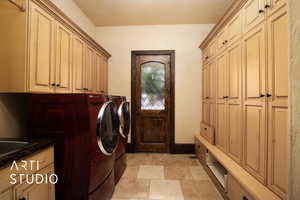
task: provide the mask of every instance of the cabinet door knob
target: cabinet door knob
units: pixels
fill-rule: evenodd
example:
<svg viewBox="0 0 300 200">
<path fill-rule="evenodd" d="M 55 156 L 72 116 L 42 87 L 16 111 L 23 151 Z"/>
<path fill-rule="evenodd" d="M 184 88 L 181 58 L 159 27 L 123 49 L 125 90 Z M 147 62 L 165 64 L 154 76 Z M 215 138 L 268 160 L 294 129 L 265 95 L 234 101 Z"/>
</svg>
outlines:
<svg viewBox="0 0 300 200">
<path fill-rule="evenodd" d="M 259 14 L 264 13 L 264 10 L 260 9 L 259 12 Z"/>
<path fill-rule="evenodd" d="M 248 198 L 244 196 L 243 196 L 242 200 L 248 200 Z"/>
<path fill-rule="evenodd" d="M 56 87 L 60 87 L 60 84 L 56 84 Z"/>
<path fill-rule="evenodd" d="M 27 198 L 23 197 L 18 200 L 27 200 L 25 199 Z"/>
<path fill-rule="evenodd" d="M 260 94 L 260 97 L 265 97 L 265 95 L 264 94 Z"/>
<path fill-rule="evenodd" d="M 54 83 L 52 83 L 51 86 L 55 87 L 56 84 Z"/>
<path fill-rule="evenodd" d="M 267 97 L 271 97 L 272 95 L 271 94 L 267 94 Z"/>
<path fill-rule="evenodd" d="M 266 9 L 272 7 L 268 4 L 266 4 L 265 7 Z"/>
</svg>

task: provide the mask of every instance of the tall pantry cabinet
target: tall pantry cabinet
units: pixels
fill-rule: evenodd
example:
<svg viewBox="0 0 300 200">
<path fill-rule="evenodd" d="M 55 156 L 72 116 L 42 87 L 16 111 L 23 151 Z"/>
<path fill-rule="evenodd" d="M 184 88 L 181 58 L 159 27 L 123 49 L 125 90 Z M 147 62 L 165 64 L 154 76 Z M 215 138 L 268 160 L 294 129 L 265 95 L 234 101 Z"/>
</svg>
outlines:
<svg viewBox="0 0 300 200">
<path fill-rule="evenodd" d="M 97 93 L 107 93 L 107 64 L 110 54 L 91 38 L 50 1 L 46 0 L 18 0 L 14 4 L 7 0 L 0 1 L 0 25 L 7 28 L 1 30 L 1 36 L 0 61 L 1 65 L 0 72 L 0 92 L 14 92 L 53 93 L 76 93 L 80 92 Z"/>
<path fill-rule="evenodd" d="M 288 31 L 288 14 L 285 0 L 239 0 L 233 4 L 230 14 L 226 14 L 220 23 L 216 25 L 205 41 L 200 46 L 207 58 L 202 62 L 204 67 L 203 74 L 203 88 L 204 96 L 208 96 L 207 91 L 216 93 L 215 107 L 209 106 L 205 109 L 207 100 L 203 99 L 203 116 L 215 113 L 215 123 L 203 117 L 201 127 L 201 135 L 207 127 L 212 130 L 210 134 L 214 139 L 209 141 L 215 145 L 259 181 L 283 199 L 287 199 L 288 171 L 288 145 Z M 217 40 L 216 54 L 213 58 L 209 56 L 210 45 Z M 215 63 L 216 70 L 211 70 L 209 63 Z M 215 73 L 215 81 L 211 79 L 212 75 L 207 72 Z"/>
</svg>

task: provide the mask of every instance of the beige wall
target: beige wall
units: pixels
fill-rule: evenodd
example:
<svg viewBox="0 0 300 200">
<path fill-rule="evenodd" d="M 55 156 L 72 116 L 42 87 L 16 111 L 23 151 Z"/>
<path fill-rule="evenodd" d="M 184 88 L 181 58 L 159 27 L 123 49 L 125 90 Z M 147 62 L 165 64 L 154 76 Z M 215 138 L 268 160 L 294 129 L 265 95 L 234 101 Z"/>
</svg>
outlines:
<svg viewBox="0 0 300 200">
<path fill-rule="evenodd" d="M 299 14 L 300 6 L 300 0 L 290 0 L 289 10 L 290 18 L 289 20 L 290 24 L 289 28 L 290 32 L 290 67 L 290 78 L 289 76 L 290 89 L 289 93 L 290 99 L 290 136 L 290 164 L 289 199 L 291 200 L 295 200 L 299 199 L 300 195 L 300 53 L 300 12 Z"/>
<path fill-rule="evenodd" d="M 96 39 L 113 55 L 109 62 L 109 93 L 119 95 L 125 95 L 130 101 L 131 93 L 131 50 L 175 50 L 175 114 L 175 143 L 194 143 L 193 135 L 199 133 L 201 116 L 201 51 L 197 48 L 201 42 L 212 28 L 212 25 L 159 25 L 155 26 L 135 26 L 113 27 L 97 27 Z"/>
<path fill-rule="evenodd" d="M 16 138 L 25 136 L 27 127 L 26 126 L 26 106 L 27 108 L 26 98 L 24 94 L 0 94 L 0 138 Z"/>
<path fill-rule="evenodd" d="M 73 0 L 49 0 L 51 1 L 58 7 L 69 17 L 79 26 L 87 33 L 92 37 L 94 38 L 95 36 L 96 27 L 92 21 L 85 15 Z"/>
</svg>

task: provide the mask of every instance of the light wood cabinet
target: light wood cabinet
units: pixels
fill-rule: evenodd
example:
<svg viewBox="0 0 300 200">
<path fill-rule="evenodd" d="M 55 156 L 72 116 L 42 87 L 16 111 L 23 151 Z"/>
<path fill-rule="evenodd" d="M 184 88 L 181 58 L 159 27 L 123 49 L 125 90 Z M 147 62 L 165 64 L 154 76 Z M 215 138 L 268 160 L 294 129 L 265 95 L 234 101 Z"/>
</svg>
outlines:
<svg viewBox="0 0 300 200">
<path fill-rule="evenodd" d="M 55 19 L 49 14 L 38 6 L 32 2 L 31 6 L 30 25 L 31 23 L 30 32 L 30 53 L 29 66 L 30 72 L 29 79 L 30 83 L 29 86 L 29 90 L 32 92 L 38 91 L 39 92 L 54 92 L 55 88 L 55 45 L 54 41 L 55 37 Z"/>
<path fill-rule="evenodd" d="M 56 62 L 55 73 L 56 71 L 55 78 L 55 85 L 56 83 L 55 91 L 61 93 L 71 93 L 72 91 L 72 69 L 73 71 L 72 62 L 72 43 L 73 33 L 68 29 L 60 23 L 57 23 L 56 32 L 56 44 L 57 42 L 56 51 Z"/>
<path fill-rule="evenodd" d="M 248 0 L 247 2 L 242 9 L 243 15 L 243 29 L 244 33 L 246 33 L 259 24 L 265 19 L 265 7 L 264 9 L 265 4 L 264 0 Z"/>
<path fill-rule="evenodd" d="M 91 92 L 100 93 L 95 90 L 97 84 L 102 87 L 101 91 L 107 91 L 107 65 L 110 54 L 78 27 L 55 6 L 47 1 L 39 0 L 26 0 L 24 12 L 20 10 L 9 1 L 4 1 L 0 3 L 0 25 L 7 28 L 1 32 L 1 46 L 0 50 L 1 54 L 0 59 L 0 92 L 7 93 L 17 92 L 22 93 L 26 92 L 37 93 L 52 93 Z M 97 78 L 101 83 L 96 82 L 95 64 L 94 57 L 95 52 L 104 56 L 104 60 L 101 69 L 101 78 Z M 13 20 L 15 23 L 8 23 Z"/>
<path fill-rule="evenodd" d="M 55 200 L 55 185 L 50 183 L 49 177 L 53 177 L 54 171 L 54 147 L 50 147 L 35 154 L 17 161 L 18 170 L 15 166 L 12 170 L 10 165 L 5 168 L 0 170 L 0 200 L 18 200 L 22 199 L 31 200 Z M 11 178 L 11 174 L 15 174 L 14 179 L 17 182 L 14 184 L 10 184 Z M 19 166 L 24 166 L 24 162 L 27 162 L 27 167 L 25 169 Z M 31 161 L 38 161 L 39 165 L 34 162 L 32 164 Z M 36 177 L 38 178 L 32 180 L 31 177 Z M 39 174 L 39 176 L 34 176 L 35 174 Z M 41 184 L 34 181 L 42 182 Z M 44 176 L 42 181 L 41 176 Z M 28 166 L 30 161 L 31 165 Z M 51 180 L 55 182 L 52 178 Z"/>
<path fill-rule="evenodd" d="M 0 199 L 3 200 L 13 200 L 13 196 L 12 189 L 9 189 L 9 190 L 2 193 L 0 193 Z"/>
<path fill-rule="evenodd" d="M 29 184 L 25 182 L 25 183 L 17 185 L 14 189 L 15 198 L 16 200 L 23 199 L 23 198 L 27 200 L 54 200 L 55 198 L 55 192 L 54 185 L 49 182 L 45 182 L 41 184 Z M 54 173 L 54 166 L 52 165 L 38 172 L 43 175 L 44 179 Z"/>
<path fill-rule="evenodd" d="M 288 143 L 289 139 L 288 132 L 289 101 L 288 96 L 289 87 L 288 82 L 288 12 L 286 0 L 247 0 L 245 1 L 236 1 L 212 31 L 207 39 L 200 45 L 201 49 L 208 49 L 214 40 L 217 45 L 217 54 L 206 63 L 209 69 L 209 92 L 202 90 L 205 94 L 209 96 L 208 101 L 204 103 L 205 111 L 209 110 L 209 116 L 205 115 L 205 122 L 209 121 L 209 127 L 201 123 L 201 135 L 212 144 L 210 134 L 211 130 L 215 130 L 215 145 L 250 174 L 275 195 L 286 200 L 288 191 Z M 228 192 L 230 199 L 242 199 L 245 192 L 232 181 L 228 185 Z M 203 70 L 203 76 L 208 73 Z"/>
<path fill-rule="evenodd" d="M 289 140 L 288 131 L 288 17 L 286 8 L 282 7 L 268 19 L 268 64 L 268 105 L 268 155 L 268 186 L 283 199 L 287 199 L 288 181 L 288 164 L 287 160 L 288 154 L 288 138 Z"/>
</svg>

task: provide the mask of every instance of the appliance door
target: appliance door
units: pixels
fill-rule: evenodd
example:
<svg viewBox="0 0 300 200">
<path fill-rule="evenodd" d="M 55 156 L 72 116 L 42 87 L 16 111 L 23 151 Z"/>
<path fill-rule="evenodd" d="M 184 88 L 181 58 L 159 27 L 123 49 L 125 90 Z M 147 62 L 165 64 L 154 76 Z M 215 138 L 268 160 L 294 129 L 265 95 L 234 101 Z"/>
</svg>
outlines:
<svg viewBox="0 0 300 200">
<path fill-rule="evenodd" d="M 129 102 L 125 101 L 124 102 L 123 101 L 119 107 L 118 111 L 119 123 L 120 121 L 119 130 L 120 135 L 124 138 L 128 138 L 127 137 L 130 131 L 130 113 L 129 108 L 130 110 L 130 106 Z"/>
<path fill-rule="evenodd" d="M 119 128 L 118 122 L 117 115 L 114 108 L 115 105 L 110 101 L 109 101 L 104 104 L 103 105 L 100 110 L 97 118 L 96 127 L 96 131 L 97 135 L 98 145 L 103 154 L 108 155 L 112 155 L 116 148 L 118 143 L 118 126 Z"/>
</svg>

